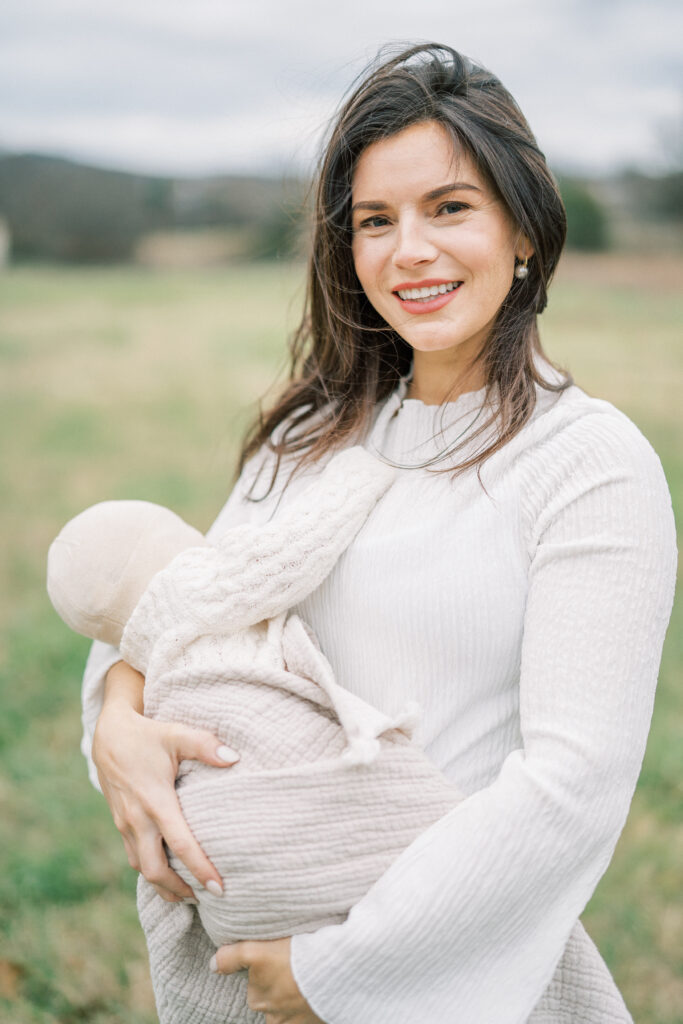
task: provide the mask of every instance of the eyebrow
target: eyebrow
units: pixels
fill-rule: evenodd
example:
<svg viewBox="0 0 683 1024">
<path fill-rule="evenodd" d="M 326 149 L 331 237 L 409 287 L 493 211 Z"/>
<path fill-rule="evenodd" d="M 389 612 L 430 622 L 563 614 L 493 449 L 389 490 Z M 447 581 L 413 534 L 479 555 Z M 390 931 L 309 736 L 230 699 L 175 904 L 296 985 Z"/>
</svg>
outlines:
<svg viewBox="0 0 683 1024">
<path fill-rule="evenodd" d="M 476 186 L 465 182 L 454 182 L 440 187 L 429 192 L 424 195 L 423 199 L 427 201 L 432 201 L 440 198 L 443 196 L 455 191 L 469 190 L 480 193 L 483 191 Z M 352 213 L 358 210 L 372 210 L 376 211 L 385 209 L 388 205 L 382 201 L 363 201 L 357 203 L 352 206 Z"/>
</svg>

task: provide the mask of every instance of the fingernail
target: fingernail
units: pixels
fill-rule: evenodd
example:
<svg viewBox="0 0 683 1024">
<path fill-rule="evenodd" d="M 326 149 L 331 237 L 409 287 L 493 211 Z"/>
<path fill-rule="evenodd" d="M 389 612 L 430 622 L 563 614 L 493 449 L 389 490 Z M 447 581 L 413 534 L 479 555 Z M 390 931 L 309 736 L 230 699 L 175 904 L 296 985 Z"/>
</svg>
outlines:
<svg viewBox="0 0 683 1024">
<path fill-rule="evenodd" d="M 212 894 L 216 896 L 223 896 L 223 890 L 220 884 L 211 878 L 206 884 L 205 888 Z"/>
<path fill-rule="evenodd" d="M 217 959 L 216 955 L 213 955 L 210 960 L 209 965 L 209 969 L 213 972 L 217 972 Z"/>
<path fill-rule="evenodd" d="M 187 897 L 183 899 L 183 903 L 194 906 L 198 906 L 199 904 L 198 900 L 195 898 L 191 897 Z"/>
<path fill-rule="evenodd" d="M 239 760 L 239 754 L 226 745 L 220 745 L 216 751 L 216 755 L 221 761 L 233 763 Z"/>
</svg>

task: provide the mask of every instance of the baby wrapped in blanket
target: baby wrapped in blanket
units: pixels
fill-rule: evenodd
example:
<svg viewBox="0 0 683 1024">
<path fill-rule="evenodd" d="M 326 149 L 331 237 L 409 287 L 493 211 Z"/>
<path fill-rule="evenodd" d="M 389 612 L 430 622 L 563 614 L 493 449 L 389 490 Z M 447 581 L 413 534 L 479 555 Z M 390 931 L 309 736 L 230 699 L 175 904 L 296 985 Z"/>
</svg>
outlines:
<svg viewBox="0 0 683 1024">
<path fill-rule="evenodd" d="M 392 719 L 338 685 L 309 628 L 290 610 L 324 580 L 392 481 L 395 472 L 359 447 L 335 455 L 315 482 L 265 526 L 242 525 L 228 531 L 213 544 L 169 511 L 145 502 L 104 502 L 69 522 L 49 550 L 48 589 L 55 608 L 75 631 L 119 645 L 122 657 L 145 675 L 144 714 L 209 730 L 240 754 L 240 762 L 226 770 L 191 761 L 181 762 L 176 786 L 181 807 L 194 835 L 223 878 L 225 893 L 221 898 L 201 888 L 180 861 L 170 853 L 170 864 L 196 892 L 199 906 L 166 903 L 141 876 L 137 907 L 146 937 L 160 1024 L 255 1024 L 264 1018 L 246 1007 L 246 975 L 211 975 L 207 962 L 217 946 L 238 940 L 277 938 L 339 922 L 410 842 L 463 798 L 410 739 L 416 707 Z M 554 1022 L 553 1005 L 567 1006 L 566 987 L 576 990 L 585 1019 L 590 1019 L 590 990 L 615 991 L 615 1011 L 622 1001 L 594 945 L 577 922 L 551 984 L 531 1019 L 538 1024 Z M 587 979 L 582 990 L 576 976 Z"/>
</svg>

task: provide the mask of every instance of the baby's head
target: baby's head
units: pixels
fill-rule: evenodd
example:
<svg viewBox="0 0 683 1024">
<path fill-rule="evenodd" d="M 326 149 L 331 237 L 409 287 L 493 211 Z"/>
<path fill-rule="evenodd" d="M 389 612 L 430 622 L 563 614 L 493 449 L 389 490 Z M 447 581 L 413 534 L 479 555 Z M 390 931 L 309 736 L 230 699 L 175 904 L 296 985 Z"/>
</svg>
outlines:
<svg viewBox="0 0 683 1024">
<path fill-rule="evenodd" d="M 125 625 L 151 579 L 178 554 L 186 548 L 207 545 L 204 536 L 168 509 L 148 501 L 105 501 L 87 509 L 67 523 L 49 549 L 47 590 L 53 605 L 64 621 L 75 631 L 92 638 L 118 645 Z"/>
</svg>

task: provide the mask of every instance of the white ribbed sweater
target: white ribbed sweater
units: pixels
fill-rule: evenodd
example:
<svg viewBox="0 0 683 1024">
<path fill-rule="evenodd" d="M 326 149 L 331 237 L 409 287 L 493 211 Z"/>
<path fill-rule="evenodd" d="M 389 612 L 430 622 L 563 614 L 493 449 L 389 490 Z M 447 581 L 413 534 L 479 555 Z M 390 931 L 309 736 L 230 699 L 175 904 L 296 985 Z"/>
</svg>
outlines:
<svg viewBox="0 0 683 1024">
<path fill-rule="evenodd" d="M 484 491 L 472 472 L 456 480 L 421 469 L 405 469 L 322 585 L 296 609 L 315 631 L 340 683 L 391 715 L 412 698 L 423 708 L 418 738 L 437 765 L 470 796 L 411 845 L 353 910 L 345 923 L 292 938 L 292 969 L 304 995 L 327 1024 L 523 1024 L 550 979 L 570 931 L 610 860 L 628 810 L 644 752 L 664 634 L 672 603 L 676 555 L 671 503 L 659 461 L 636 427 L 613 407 L 573 387 L 558 397 L 540 390 L 537 410 L 521 433 L 483 466 Z M 481 408 L 482 392 L 469 393 L 446 407 L 447 427 L 438 433 L 440 410 L 406 399 L 404 382 L 381 408 L 366 446 L 396 460 L 417 464 L 459 435 Z M 260 505 L 243 500 L 259 457 L 248 468 L 214 527 L 217 532 L 241 521 L 266 522 L 276 505 L 280 486 Z M 84 685 L 84 750 L 87 754 L 101 698 L 101 678 L 115 654 L 101 646 L 92 653 Z M 281 499 L 287 503 L 316 471 L 295 479 Z M 557 1022 L 570 1019 L 558 1007 Z"/>
</svg>

